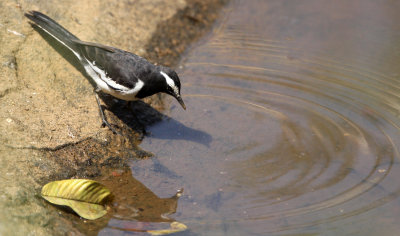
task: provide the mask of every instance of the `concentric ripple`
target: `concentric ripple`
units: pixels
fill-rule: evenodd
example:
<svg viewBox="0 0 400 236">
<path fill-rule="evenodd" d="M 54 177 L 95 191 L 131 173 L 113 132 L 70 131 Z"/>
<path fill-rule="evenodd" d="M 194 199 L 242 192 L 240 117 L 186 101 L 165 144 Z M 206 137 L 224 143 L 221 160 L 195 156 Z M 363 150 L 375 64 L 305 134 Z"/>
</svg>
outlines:
<svg viewBox="0 0 400 236">
<path fill-rule="evenodd" d="M 169 112 L 171 118 L 149 128 L 151 135 L 143 141 L 142 147 L 155 153 L 157 157 L 151 160 L 134 162 L 133 169 L 134 176 L 159 195 L 171 194 L 171 188 L 184 188 L 184 196 L 179 203 L 176 218 L 187 225 L 193 233 L 203 235 L 262 235 L 273 234 L 372 235 L 378 232 L 385 236 L 399 231 L 400 209 L 400 168 L 399 164 L 400 118 L 400 34 L 400 26 L 393 23 L 400 20 L 400 3 L 379 4 L 375 1 L 326 1 L 254 1 L 233 1 L 213 34 L 191 50 L 182 64 L 183 96 L 189 110 L 183 111 L 173 104 Z"/>
</svg>

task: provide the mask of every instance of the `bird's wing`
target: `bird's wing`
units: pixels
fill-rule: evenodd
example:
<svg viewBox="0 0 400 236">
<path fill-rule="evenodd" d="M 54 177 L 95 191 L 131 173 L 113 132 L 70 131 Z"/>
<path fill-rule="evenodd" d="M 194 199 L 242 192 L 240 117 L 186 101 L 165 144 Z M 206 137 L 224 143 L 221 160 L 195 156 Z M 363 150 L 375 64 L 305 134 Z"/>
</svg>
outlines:
<svg viewBox="0 0 400 236">
<path fill-rule="evenodd" d="M 128 52 L 115 48 L 95 43 L 85 42 L 78 40 L 74 40 L 74 43 L 80 47 L 80 52 L 84 59 L 104 71 L 105 74 L 116 83 L 121 85 L 129 89 L 133 89 L 139 80 L 139 77 L 136 72 L 138 68 L 144 59 L 138 56 Z"/>
</svg>

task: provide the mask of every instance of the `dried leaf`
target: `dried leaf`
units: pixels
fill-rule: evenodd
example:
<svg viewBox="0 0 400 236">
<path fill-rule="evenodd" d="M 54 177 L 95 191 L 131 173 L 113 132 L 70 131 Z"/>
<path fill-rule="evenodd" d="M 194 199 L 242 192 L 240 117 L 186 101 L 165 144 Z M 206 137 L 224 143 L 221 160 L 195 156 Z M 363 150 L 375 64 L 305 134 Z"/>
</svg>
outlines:
<svg viewBox="0 0 400 236">
<path fill-rule="evenodd" d="M 74 210 L 81 217 L 91 220 L 97 219 L 105 215 L 107 212 L 104 205 L 112 199 L 112 194 L 105 186 L 93 180 L 81 179 L 72 179 L 68 180 L 64 180 L 51 182 L 45 185 L 42 189 L 42 197 L 54 204 L 68 206 Z"/>
</svg>

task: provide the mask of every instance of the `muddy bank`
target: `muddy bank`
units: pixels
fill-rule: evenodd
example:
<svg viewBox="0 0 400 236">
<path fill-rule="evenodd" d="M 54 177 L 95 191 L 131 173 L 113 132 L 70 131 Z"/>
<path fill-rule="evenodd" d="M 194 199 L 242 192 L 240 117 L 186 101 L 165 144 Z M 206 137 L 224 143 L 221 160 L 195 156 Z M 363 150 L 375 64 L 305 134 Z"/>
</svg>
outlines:
<svg viewBox="0 0 400 236">
<path fill-rule="evenodd" d="M 49 15 L 81 39 L 118 47 L 148 58 L 155 63 L 174 66 L 187 45 L 205 32 L 217 16 L 218 10 L 227 0 L 199 0 L 117 1 L 113 2 L 97 0 L 93 1 L 65 1 L 61 4 L 57 1 L 24 1 L 0 3 L 0 41 L 2 45 L 0 49 L 0 154 L 1 160 L 0 207 L 4 210 L 0 217 L 0 232 L 4 234 L 25 235 L 32 232 L 36 235 L 61 234 L 74 231 L 79 235 L 82 229 L 58 212 L 37 196 L 43 183 L 58 179 L 79 177 L 92 178 L 100 178 L 104 170 L 109 174 L 109 168 L 124 168 L 128 159 L 149 156 L 149 152 L 141 150 L 137 146 L 141 139 L 146 125 L 158 121 L 162 116 L 161 111 L 165 105 L 162 96 L 157 95 L 133 105 L 132 109 L 135 114 L 124 108 L 124 103 L 106 96 L 102 97 L 109 122 L 116 125 L 118 130 L 123 133 L 125 137 L 114 135 L 106 128 L 102 128 L 93 91 L 93 87 L 76 60 L 70 52 L 65 50 L 55 41 L 29 25 L 23 13 L 30 10 L 39 10 Z M 18 224 L 18 229 L 9 227 Z"/>
</svg>

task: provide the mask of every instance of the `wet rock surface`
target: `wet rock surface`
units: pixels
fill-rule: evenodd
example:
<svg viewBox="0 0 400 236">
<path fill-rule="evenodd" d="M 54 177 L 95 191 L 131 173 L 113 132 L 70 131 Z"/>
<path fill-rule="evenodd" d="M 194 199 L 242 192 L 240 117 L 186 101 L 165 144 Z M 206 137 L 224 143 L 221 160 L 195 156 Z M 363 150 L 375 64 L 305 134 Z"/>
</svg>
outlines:
<svg viewBox="0 0 400 236">
<path fill-rule="evenodd" d="M 200 0 L 110 1 L 95 0 L 91 1 L 19 1 L 0 2 L 0 70 L 0 160 L 2 169 L 0 187 L 0 207 L 4 210 L 0 217 L 0 234 L 26 235 L 30 233 L 35 235 L 64 234 L 68 232 L 79 235 L 82 230 L 78 230 L 66 217 L 60 217 L 58 210 L 44 202 L 39 195 L 41 186 L 45 183 L 53 180 L 78 177 L 88 178 L 101 176 L 103 168 L 125 166 L 130 158 L 142 158 L 152 154 L 137 147 L 143 135 L 145 126 L 162 118 L 163 96 L 157 95 L 134 104 L 130 109 L 126 109 L 125 103 L 108 96 L 102 97 L 108 120 L 125 136 L 114 135 L 108 128 L 102 128 L 92 84 L 73 55 L 54 40 L 29 24 L 23 13 L 32 10 L 38 10 L 50 16 L 81 39 L 114 46 L 148 58 L 155 63 L 173 66 L 188 44 L 206 31 L 217 16 L 217 10 L 227 1 L 221 0 L 198 1 Z M 16 230 L 9 225 L 18 225 Z"/>
</svg>

